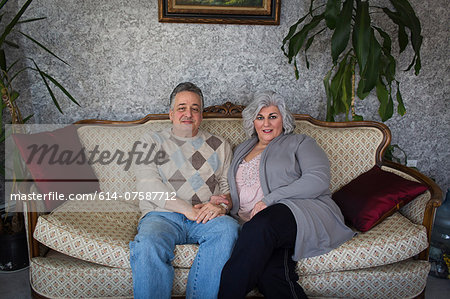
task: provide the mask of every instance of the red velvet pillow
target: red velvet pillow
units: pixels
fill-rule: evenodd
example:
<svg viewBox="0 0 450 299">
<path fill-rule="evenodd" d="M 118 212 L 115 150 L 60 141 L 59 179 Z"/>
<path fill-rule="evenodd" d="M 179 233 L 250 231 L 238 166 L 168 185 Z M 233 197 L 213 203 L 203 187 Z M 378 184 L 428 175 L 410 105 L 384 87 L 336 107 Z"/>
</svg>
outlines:
<svg viewBox="0 0 450 299">
<path fill-rule="evenodd" d="M 369 230 L 386 218 L 394 213 L 403 206 L 427 190 L 427 186 L 413 181 L 408 180 L 397 175 L 383 170 L 380 167 L 376 166 L 362 174 L 333 194 L 332 198 L 340 208 L 346 221 L 360 231 L 364 232 Z"/>
<path fill-rule="evenodd" d="M 81 193 L 91 193 L 96 191 L 100 191 L 98 180 L 91 166 L 88 162 L 77 133 L 77 128 L 74 124 L 69 126 L 49 132 L 45 132 L 33 134 L 15 134 L 12 136 L 27 167 L 32 176 L 39 191 L 44 194 L 50 194 L 50 192 L 55 192 L 66 195 Z M 63 202 L 59 200 L 53 201 L 45 201 L 46 208 L 51 210 Z M 47 149 L 46 154 L 43 149 Z"/>
</svg>

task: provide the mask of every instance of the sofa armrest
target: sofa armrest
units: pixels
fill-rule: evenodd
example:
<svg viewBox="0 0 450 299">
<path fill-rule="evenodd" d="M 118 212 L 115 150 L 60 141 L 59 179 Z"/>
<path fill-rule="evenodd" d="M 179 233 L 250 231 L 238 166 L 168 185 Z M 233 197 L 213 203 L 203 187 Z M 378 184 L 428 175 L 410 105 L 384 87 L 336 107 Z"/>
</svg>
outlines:
<svg viewBox="0 0 450 299">
<path fill-rule="evenodd" d="M 442 203 L 443 199 L 443 193 L 437 184 L 432 180 L 428 177 L 416 170 L 412 168 L 390 161 L 384 160 L 381 167 L 389 168 L 385 170 L 391 169 L 399 174 L 403 174 L 412 178 L 425 185 L 429 187 L 429 195 L 424 203 L 423 212 L 423 216 L 421 220 L 421 224 L 426 228 L 428 241 L 430 244 L 431 237 L 431 233 L 434 221 L 436 210 Z M 428 248 L 419 254 L 419 259 L 424 260 L 428 260 L 429 251 L 430 247 L 428 245 Z"/>
</svg>

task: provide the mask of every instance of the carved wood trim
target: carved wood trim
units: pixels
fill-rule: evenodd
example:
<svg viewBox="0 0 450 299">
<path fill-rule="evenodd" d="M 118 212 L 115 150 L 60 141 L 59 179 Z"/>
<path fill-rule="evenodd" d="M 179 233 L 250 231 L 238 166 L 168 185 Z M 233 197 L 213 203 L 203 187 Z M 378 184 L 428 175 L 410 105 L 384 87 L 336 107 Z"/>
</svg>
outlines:
<svg viewBox="0 0 450 299">
<path fill-rule="evenodd" d="M 226 102 L 226 103 L 219 105 L 210 106 L 203 109 L 203 118 L 241 118 L 241 112 L 244 110 L 245 106 L 240 105 L 236 105 L 230 102 Z M 105 125 L 103 124 L 112 125 L 134 125 L 141 124 L 145 123 L 150 120 L 169 120 L 169 113 L 164 113 L 162 114 L 149 114 L 144 117 L 140 119 L 128 121 L 100 120 L 102 119 L 87 119 L 78 121 L 73 124 L 92 124 Z"/>
<path fill-rule="evenodd" d="M 221 105 L 216 105 L 204 108 L 203 112 L 207 113 L 211 113 L 220 114 L 224 116 L 241 117 L 241 113 L 245 108 L 245 106 L 241 105 L 236 105 L 230 102 L 227 102 Z"/>
<path fill-rule="evenodd" d="M 104 120 L 98 119 L 87 119 L 78 121 L 73 124 L 82 124 L 80 125 L 88 124 L 97 125 L 95 124 L 102 125 L 136 125 L 145 123 L 150 120 L 168 120 L 169 118 L 169 114 L 168 113 L 164 114 L 149 114 L 142 118 L 137 120 L 125 121 Z"/>
</svg>

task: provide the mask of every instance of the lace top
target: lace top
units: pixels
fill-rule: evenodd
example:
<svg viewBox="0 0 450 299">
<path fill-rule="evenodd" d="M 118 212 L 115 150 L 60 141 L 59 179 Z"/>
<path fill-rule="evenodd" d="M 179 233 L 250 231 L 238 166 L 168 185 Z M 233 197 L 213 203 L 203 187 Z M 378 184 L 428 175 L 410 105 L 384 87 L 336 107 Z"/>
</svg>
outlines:
<svg viewBox="0 0 450 299">
<path fill-rule="evenodd" d="M 256 157 L 249 161 L 242 160 L 242 161 L 238 168 L 236 175 L 236 183 L 240 201 L 240 205 L 239 209 L 238 214 L 241 219 L 245 221 L 249 221 L 251 212 L 255 204 L 262 199 L 264 195 L 261 188 L 259 174 L 259 167 L 261 158 L 261 154 L 256 156 Z"/>
</svg>

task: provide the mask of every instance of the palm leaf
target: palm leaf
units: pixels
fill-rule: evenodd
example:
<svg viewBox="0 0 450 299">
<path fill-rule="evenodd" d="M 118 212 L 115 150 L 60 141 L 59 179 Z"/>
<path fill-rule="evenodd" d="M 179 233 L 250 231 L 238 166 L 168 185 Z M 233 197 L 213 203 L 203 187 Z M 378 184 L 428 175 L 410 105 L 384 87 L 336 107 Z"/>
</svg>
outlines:
<svg viewBox="0 0 450 299">
<path fill-rule="evenodd" d="M 75 99 L 61 84 L 48 74 L 44 72 L 42 72 L 42 75 L 47 78 L 56 86 L 69 98 L 72 102 L 81 107 L 81 106 Z"/>
<path fill-rule="evenodd" d="M 21 48 L 20 47 L 19 45 L 13 42 L 6 40 L 5 39 L 4 43 L 7 44 L 7 45 L 17 49 Z"/>
<path fill-rule="evenodd" d="M 19 59 L 15 60 L 7 69 L 6 72 L 9 73 L 12 69 L 19 61 Z"/>
<path fill-rule="evenodd" d="M 332 36 L 331 45 L 331 50 L 333 62 L 335 65 L 337 61 L 340 54 L 344 51 L 347 46 L 349 40 L 351 28 L 351 21 L 353 5 L 353 0 L 346 0 L 340 13 L 338 17 L 340 21 L 336 26 L 336 28 Z"/>
<path fill-rule="evenodd" d="M 351 105 L 352 97 L 352 70 L 354 62 L 354 58 L 350 56 L 350 59 L 346 66 L 343 74 L 341 90 L 341 97 L 340 101 L 341 101 L 345 108 L 345 117 L 348 122 L 348 116 Z"/>
<path fill-rule="evenodd" d="M 387 8 L 383 8 L 383 10 L 388 17 L 397 25 L 398 25 L 398 37 L 399 49 L 399 53 L 402 53 L 406 48 L 408 44 L 408 37 L 405 30 L 405 27 L 401 19 L 399 14 L 396 12 L 394 12 Z"/>
<path fill-rule="evenodd" d="M 33 114 L 30 115 L 23 119 L 23 123 L 25 123 L 35 115 Z"/>
<path fill-rule="evenodd" d="M 2 0 L 0 4 L 0 9 L 9 1 L 7 0 Z"/>
<path fill-rule="evenodd" d="M 380 102 L 379 113 L 381 117 L 383 122 L 392 117 L 393 111 L 393 104 L 392 100 L 389 96 L 389 93 L 384 83 L 380 80 L 378 80 L 376 84 L 376 90 L 377 96 Z"/>
<path fill-rule="evenodd" d="M 396 63 L 395 59 L 391 54 L 391 50 L 392 42 L 390 36 L 384 31 L 380 28 L 375 26 L 374 27 L 383 39 L 382 50 L 386 61 L 385 64 L 384 69 L 382 72 L 389 84 L 394 80 L 395 80 L 396 68 Z"/>
<path fill-rule="evenodd" d="M 33 0 L 27 0 L 13 19 L 5 28 L 2 35 L 0 37 L 0 46 L 2 45 L 6 38 L 15 26 L 21 17 Z M 3 4 L 5 3 L 0 3 Z"/>
<path fill-rule="evenodd" d="M 353 32 L 352 39 L 354 51 L 357 58 L 358 63 L 360 70 L 361 74 L 365 68 L 367 61 L 370 47 L 371 39 L 371 32 L 369 11 L 369 7 L 368 2 L 357 1 L 356 18 L 355 23 L 353 28 Z"/>
<path fill-rule="evenodd" d="M 336 27 L 336 23 L 338 19 L 338 15 L 340 11 L 341 4 L 341 0 L 328 0 L 326 6 L 325 13 L 324 13 L 327 26 L 329 29 L 333 29 Z"/>
<path fill-rule="evenodd" d="M 333 78 L 331 82 L 331 93 L 333 97 L 333 111 L 336 113 L 348 113 L 348 88 L 346 88 L 346 84 L 348 81 L 348 62 L 347 64 L 348 52 L 339 64 L 339 68 L 336 74 Z"/>
<path fill-rule="evenodd" d="M 308 39 L 305 45 L 304 51 L 306 67 L 309 69 L 310 64 L 309 63 L 307 55 L 307 52 L 313 42 L 315 37 L 319 34 L 323 32 L 326 29 L 324 28 L 312 36 Z"/>
<path fill-rule="evenodd" d="M 325 88 L 327 100 L 327 110 L 326 121 L 334 121 L 334 119 L 333 115 L 335 114 L 333 110 L 332 101 L 332 97 L 330 83 L 329 81 L 332 73 L 333 68 L 331 69 L 330 69 L 326 75 L 323 80 L 323 83 Z"/>
<path fill-rule="evenodd" d="M 314 29 L 324 18 L 324 14 L 319 14 L 321 15 L 315 16 L 313 17 L 311 21 L 307 24 L 289 40 L 289 49 L 288 56 L 291 60 L 293 58 L 292 57 L 296 56 L 302 47 L 305 40 L 310 30 Z"/>
<path fill-rule="evenodd" d="M 41 71 L 35 61 L 31 59 L 35 66 L 37 71 L 41 77 L 51 97 L 54 104 L 57 108 L 59 111 L 59 112 L 63 114 L 63 112 L 59 105 L 53 92 L 48 84 L 43 72 Z"/>
<path fill-rule="evenodd" d="M 364 88 L 365 78 L 364 79 L 361 75 L 358 83 L 357 90 L 356 95 L 357 93 L 358 98 L 362 100 L 366 98 L 369 94 L 371 92 L 364 92 Z"/>
<path fill-rule="evenodd" d="M 398 115 L 399 113 L 402 117 L 406 112 L 406 109 L 402 98 L 399 86 L 400 83 L 397 81 L 396 80 L 397 86 L 397 90 L 396 97 L 398 104 L 397 109 Z"/>
<path fill-rule="evenodd" d="M 32 69 L 29 67 L 25 67 L 23 68 L 18 71 L 9 79 L 9 83 L 11 84 L 12 82 L 19 74 L 28 69 Z"/>
<path fill-rule="evenodd" d="M 423 37 L 421 35 L 421 25 L 419 20 L 415 14 L 414 10 L 410 4 L 407 0 L 390 0 L 390 1 L 397 11 L 405 26 L 409 28 L 411 32 L 411 40 L 412 46 L 417 56 L 421 46 Z"/>
<path fill-rule="evenodd" d="M 371 37 L 370 48 L 366 67 L 361 77 L 365 79 L 363 93 L 371 91 L 375 86 L 377 82 L 379 75 L 379 60 L 381 52 L 381 47 L 375 37 L 373 29 L 371 27 Z"/>
<path fill-rule="evenodd" d="M 3 71 L 7 72 L 6 59 L 6 57 L 4 49 L 0 49 L 0 69 Z"/>
<path fill-rule="evenodd" d="M 48 18 L 44 17 L 40 17 L 38 18 L 34 18 L 21 21 L 17 22 L 20 24 L 33 22 L 43 20 Z"/>
<path fill-rule="evenodd" d="M 43 45 L 39 42 L 28 35 L 24 33 L 19 31 L 20 35 L 21 34 L 36 44 L 50 54 L 62 62 L 67 65 L 69 65 L 69 64 L 60 58 L 58 56 L 48 49 Z"/>
<path fill-rule="evenodd" d="M 308 15 L 308 14 L 298 20 L 295 24 L 291 26 L 289 31 L 285 38 L 283 40 L 281 49 L 282 49 L 286 56 L 288 55 L 285 51 L 285 44 L 286 44 L 288 40 L 290 40 L 295 33 L 297 29 L 298 25 L 304 21 Z"/>
</svg>

